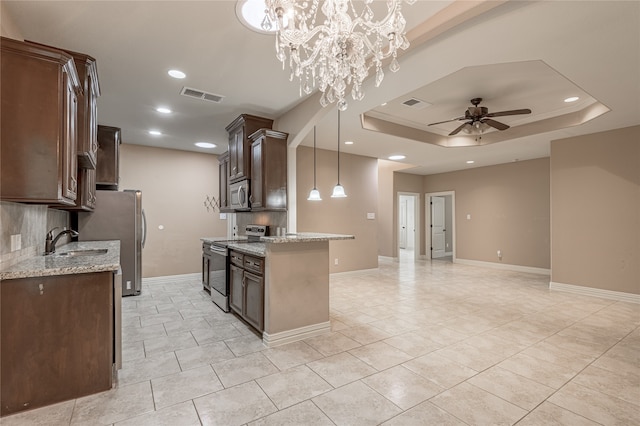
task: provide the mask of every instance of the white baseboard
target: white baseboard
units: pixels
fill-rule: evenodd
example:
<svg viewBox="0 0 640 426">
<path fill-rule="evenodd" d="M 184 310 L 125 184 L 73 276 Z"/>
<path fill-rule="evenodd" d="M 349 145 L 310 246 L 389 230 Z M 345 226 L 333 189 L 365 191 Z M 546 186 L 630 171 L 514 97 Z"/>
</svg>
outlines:
<svg viewBox="0 0 640 426">
<path fill-rule="evenodd" d="M 305 339 L 311 337 L 313 337 L 330 332 L 330 321 L 315 324 L 281 332 L 270 334 L 266 332 L 263 332 L 263 343 L 268 347 L 273 347 Z"/>
<path fill-rule="evenodd" d="M 394 261 L 398 259 L 390 256 L 383 256 L 379 255 L 378 258 L 380 260 L 390 261 Z"/>
<path fill-rule="evenodd" d="M 340 272 L 330 273 L 331 276 L 334 276 L 338 277 L 343 276 L 356 275 L 369 272 L 378 271 L 379 268 L 372 268 L 370 269 L 365 269 L 349 271 Z"/>
<path fill-rule="evenodd" d="M 453 263 L 457 263 L 490 268 L 497 269 L 538 274 L 545 275 L 551 275 L 550 269 L 541 268 L 518 265 L 498 263 L 456 258 Z"/>
<path fill-rule="evenodd" d="M 589 287 L 554 282 L 550 281 L 549 288 L 552 290 L 560 291 L 578 294 L 595 297 L 640 304 L 640 294 L 635 294 L 615 291 Z"/>
<path fill-rule="evenodd" d="M 168 283 L 183 282 L 197 280 L 201 280 L 202 278 L 201 273 L 192 273 L 188 274 L 184 274 L 165 276 L 153 277 L 143 278 L 142 281 L 143 284 L 159 284 Z"/>
</svg>

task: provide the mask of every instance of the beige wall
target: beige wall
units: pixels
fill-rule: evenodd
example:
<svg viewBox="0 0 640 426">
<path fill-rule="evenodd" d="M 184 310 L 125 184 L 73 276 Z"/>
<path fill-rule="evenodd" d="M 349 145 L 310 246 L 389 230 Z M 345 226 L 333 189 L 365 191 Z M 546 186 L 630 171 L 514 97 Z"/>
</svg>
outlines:
<svg viewBox="0 0 640 426">
<path fill-rule="evenodd" d="M 378 213 L 377 218 L 378 240 L 378 254 L 381 256 L 394 257 L 394 205 L 393 201 L 395 196 L 393 187 L 394 177 L 394 171 L 397 163 L 384 160 L 378 160 Z"/>
<path fill-rule="evenodd" d="M 500 263 L 546 269 L 550 269 L 550 193 L 549 158 L 539 159 L 433 175 L 424 176 L 424 193 L 446 191 L 455 191 L 456 225 L 456 238 L 455 245 L 457 258 L 471 260 Z M 501 261 L 497 258 L 497 250 L 502 250 L 503 257 Z M 467 214 L 471 215 L 471 219 L 467 220 Z"/>
<path fill-rule="evenodd" d="M 143 194 L 142 198 L 148 224 L 148 233 L 146 245 L 143 251 L 143 277 L 149 277 L 201 272 L 201 237 L 225 236 L 227 232 L 226 220 L 220 220 L 218 211 L 208 211 L 203 204 L 207 196 L 218 198 L 218 161 L 215 155 L 125 144 L 121 146 L 120 169 L 120 189 L 140 189 Z M 162 225 L 164 230 L 158 229 Z"/>
<path fill-rule="evenodd" d="M 376 220 L 367 220 L 367 213 L 377 213 L 378 201 L 378 160 L 373 158 L 342 153 L 340 158 L 341 182 L 348 197 L 335 199 L 330 197 L 333 188 L 337 182 L 337 155 L 336 151 L 317 150 L 317 186 L 323 201 L 307 201 L 308 194 L 313 187 L 313 149 L 299 145 L 297 149 L 297 231 L 302 232 L 322 232 L 355 235 L 356 240 L 330 241 L 330 273 L 374 268 L 378 267 L 378 225 Z M 333 264 L 337 257 L 339 265 Z"/>
<path fill-rule="evenodd" d="M 552 240 L 552 282 L 637 294 L 640 294 L 640 125 L 601 133 L 553 141 L 551 145 L 551 200 Z"/>
<path fill-rule="evenodd" d="M 8 14 L 6 9 L 0 0 L 0 34 L 1 36 L 15 39 L 24 40 L 22 33 L 13 20 L 13 18 Z"/>
</svg>

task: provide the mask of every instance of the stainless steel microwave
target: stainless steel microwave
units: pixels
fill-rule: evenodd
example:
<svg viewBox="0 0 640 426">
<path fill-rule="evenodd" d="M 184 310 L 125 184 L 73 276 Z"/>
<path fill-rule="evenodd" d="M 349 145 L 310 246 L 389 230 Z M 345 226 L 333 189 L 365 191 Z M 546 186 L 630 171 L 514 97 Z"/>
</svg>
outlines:
<svg viewBox="0 0 640 426">
<path fill-rule="evenodd" d="M 249 193 L 249 180 L 243 180 L 238 182 L 237 182 L 230 185 L 230 208 L 237 210 L 250 210 Z"/>
</svg>

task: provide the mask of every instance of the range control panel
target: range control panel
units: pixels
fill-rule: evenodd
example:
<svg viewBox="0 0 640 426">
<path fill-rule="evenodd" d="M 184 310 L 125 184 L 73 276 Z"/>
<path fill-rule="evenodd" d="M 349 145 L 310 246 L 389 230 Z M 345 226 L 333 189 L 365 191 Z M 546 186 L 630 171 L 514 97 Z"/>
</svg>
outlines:
<svg viewBox="0 0 640 426">
<path fill-rule="evenodd" d="M 255 237 L 259 237 L 266 236 L 268 233 L 269 227 L 266 225 L 246 225 L 245 230 L 246 235 L 248 236 Z"/>
</svg>

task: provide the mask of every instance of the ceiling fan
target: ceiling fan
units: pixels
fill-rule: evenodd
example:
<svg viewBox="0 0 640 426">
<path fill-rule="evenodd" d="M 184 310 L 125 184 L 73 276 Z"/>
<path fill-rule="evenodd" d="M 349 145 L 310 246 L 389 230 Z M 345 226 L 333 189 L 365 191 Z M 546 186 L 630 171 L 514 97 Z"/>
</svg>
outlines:
<svg viewBox="0 0 640 426">
<path fill-rule="evenodd" d="M 430 126 L 453 121 L 466 121 L 450 133 L 449 136 L 453 136 L 455 135 L 468 126 L 471 131 L 474 127 L 480 130 L 482 123 L 501 131 L 509 128 L 510 126 L 492 119 L 494 117 L 514 115 L 531 114 L 531 109 L 521 109 L 504 111 L 489 113 L 488 108 L 477 106 L 482 102 L 482 98 L 475 98 L 470 100 L 473 106 L 468 108 L 465 112 L 464 116 L 457 117 L 452 119 L 429 124 L 427 125 Z"/>
</svg>

